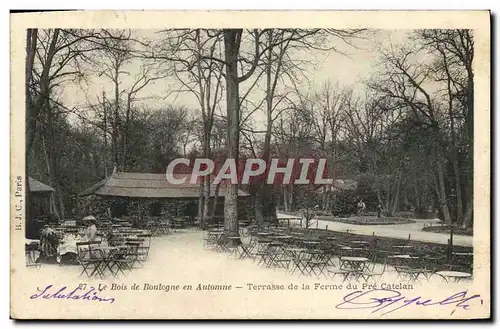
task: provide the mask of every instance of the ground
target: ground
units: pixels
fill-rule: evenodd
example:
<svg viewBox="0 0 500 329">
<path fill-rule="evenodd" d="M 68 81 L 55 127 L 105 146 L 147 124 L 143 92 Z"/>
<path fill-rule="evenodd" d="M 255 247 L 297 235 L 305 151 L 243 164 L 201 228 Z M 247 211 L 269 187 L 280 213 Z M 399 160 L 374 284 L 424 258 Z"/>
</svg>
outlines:
<svg viewBox="0 0 500 329">
<path fill-rule="evenodd" d="M 341 232 L 346 232 L 347 230 L 351 233 L 367 235 L 374 235 L 384 237 L 402 239 L 408 239 L 441 244 L 447 244 L 449 236 L 447 234 L 427 232 L 422 231 L 423 227 L 426 225 L 439 223 L 439 219 L 416 219 L 413 223 L 393 225 L 359 225 L 321 220 L 314 221 L 311 228 L 326 229 Z M 453 239 L 455 245 L 471 247 L 473 246 L 473 237 L 456 235 Z M 296 216 L 278 213 L 278 218 L 286 219 L 290 218 L 290 223 L 298 225 L 300 220 L 294 219 Z"/>
<path fill-rule="evenodd" d="M 407 218 L 389 217 L 385 217 L 379 218 L 376 216 L 357 216 L 346 218 L 341 218 L 330 216 L 318 216 L 317 218 L 321 220 L 346 223 L 358 225 L 394 225 L 414 223 L 415 221 Z"/>
<path fill-rule="evenodd" d="M 341 285 L 341 279 L 323 278 L 319 279 L 286 273 L 286 270 L 265 268 L 249 259 L 242 260 L 230 258 L 223 253 L 203 249 L 203 231 L 191 230 L 153 238 L 149 260 L 145 263 L 144 267 L 123 278 L 98 280 L 78 277 L 80 270 L 79 266 L 62 267 L 55 265 L 42 266 L 39 270 L 31 268 L 23 289 L 28 289 L 24 296 L 24 301 L 40 303 L 39 311 L 43 313 L 42 304 L 49 303 L 60 306 L 59 311 L 54 316 L 61 317 L 68 316 L 105 318 L 111 311 L 121 317 L 132 318 L 252 318 L 322 318 L 349 317 L 353 316 L 352 310 L 339 310 L 334 307 L 342 301 L 343 296 L 360 289 L 369 289 L 352 281 L 350 291 L 344 286 L 344 290 L 334 289 L 334 285 Z M 97 287 L 99 283 L 106 284 L 108 288 L 100 293 L 101 297 L 115 297 L 115 302 L 111 305 L 94 302 L 52 300 L 42 300 L 30 301 L 29 296 L 37 292 L 37 287 L 42 288 L 49 285 L 73 287 L 82 282 Z M 424 296 L 430 298 L 446 297 L 448 293 L 455 293 L 465 285 L 445 284 L 437 277 L 430 281 L 437 289 L 428 289 L 428 282 L 423 286 L 416 284 L 409 289 L 399 290 L 406 296 Z M 231 290 L 222 291 L 196 290 L 197 284 L 210 285 L 232 285 Z M 399 283 L 393 272 L 386 272 L 378 283 Z M 155 285 L 176 286 L 166 293 L 165 289 L 143 291 L 144 284 Z M 283 286 L 285 290 L 253 290 L 257 285 L 268 285 Z M 369 312 L 359 313 L 358 309 L 357 316 L 380 317 Z M 130 289 L 135 282 L 141 288 L 136 291 Z M 113 284 L 122 290 L 109 290 Z M 186 286 L 191 284 L 192 290 L 182 290 Z M 422 313 L 402 313 L 410 316 Z M 308 284 L 309 290 L 302 289 Z"/>
<path fill-rule="evenodd" d="M 441 233 L 449 234 L 449 228 L 445 226 L 439 225 L 437 226 L 432 226 L 424 227 L 422 230 L 426 232 Z M 454 228 L 454 234 L 457 235 L 461 235 L 472 236 L 473 234 L 473 230 L 471 229 Z"/>
</svg>

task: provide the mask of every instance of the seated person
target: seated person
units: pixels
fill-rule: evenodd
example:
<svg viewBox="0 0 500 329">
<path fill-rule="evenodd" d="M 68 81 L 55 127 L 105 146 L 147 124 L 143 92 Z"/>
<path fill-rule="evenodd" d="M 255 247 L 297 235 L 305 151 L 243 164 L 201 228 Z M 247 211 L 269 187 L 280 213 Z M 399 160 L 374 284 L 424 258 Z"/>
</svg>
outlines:
<svg viewBox="0 0 500 329">
<path fill-rule="evenodd" d="M 88 225 L 86 232 L 86 235 L 87 241 L 95 241 L 97 237 L 97 233 L 96 220 L 94 219 L 90 219 Z"/>
</svg>

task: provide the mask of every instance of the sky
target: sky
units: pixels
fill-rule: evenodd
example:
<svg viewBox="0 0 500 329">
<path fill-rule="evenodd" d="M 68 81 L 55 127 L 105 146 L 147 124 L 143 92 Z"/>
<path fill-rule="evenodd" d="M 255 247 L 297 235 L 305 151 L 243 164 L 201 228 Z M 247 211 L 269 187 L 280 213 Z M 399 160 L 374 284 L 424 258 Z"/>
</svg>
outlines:
<svg viewBox="0 0 500 329">
<path fill-rule="evenodd" d="M 352 88 L 356 93 L 361 95 L 364 90 L 363 80 L 368 78 L 377 72 L 378 48 L 404 43 L 408 36 L 408 31 L 402 30 L 379 30 L 371 34 L 366 38 L 353 41 L 356 47 L 352 47 L 342 42 L 338 42 L 338 48 L 339 52 L 329 51 L 310 50 L 293 56 L 315 61 L 315 65 L 303 65 L 304 75 L 308 77 L 299 84 L 301 90 L 305 93 L 319 89 L 323 83 L 330 80 L 334 84 L 338 83 L 339 88 Z M 138 102 L 147 107 L 155 109 L 164 108 L 170 105 L 176 107 L 186 107 L 195 111 L 199 108 L 197 100 L 191 92 L 178 93 L 173 91 L 180 89 L 180 85 L 174 76 L 169 76 L 151 83 L 137 94 Z M 64 104 L 70 108 L 76 108 L 80 111 L 85 111 L 89 104 L 97 104 L 97 96 L 101 97 L 104 91 L 110 98 L 114 93 L 112 84 L 105 76 L 98 77 L 99 66 L 97 65 L 92 68 L 94 72 L 90 74 L 86 84 L 67 84 L 61 94 Z M 140 66 L 137 60 L 124 67 L 128 74 L 123 74 L 120 88 L 128 89 L 140 72 Z M 134 34 L 142 38 L 155 39 L 160 38 L 156 30 L 133 30 Z M 249 97 L 255 104 L 262 99 L 264 84 L 257 86 Z M 264 111 L 256 111 L 251 118 L 256 126 L 264 125 Z M 253 82 L 252 77 L 240 86 L 240 95 L 244 94 L 249 85 Z M 221 103 L 221 110 L 225 112 L 224 99 Z M 241 47 L 247 47 L 252 45 L 246 44 Z"/>
</svg>

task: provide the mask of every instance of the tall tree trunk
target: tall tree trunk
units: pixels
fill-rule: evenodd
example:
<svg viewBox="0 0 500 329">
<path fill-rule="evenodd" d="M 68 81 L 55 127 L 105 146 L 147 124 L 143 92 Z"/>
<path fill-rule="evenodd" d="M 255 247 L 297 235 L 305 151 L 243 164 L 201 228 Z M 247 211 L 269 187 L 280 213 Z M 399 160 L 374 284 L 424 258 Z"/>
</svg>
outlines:
<svg viewBox="0 0 500 329">
<path fill-rule="evenodd" d="M 474 89 L 473 76 L 472 63 L 467 68 L 468 75 L 467 84 L 467 111 L 465 117 L 467 132 L 468 143 L 469 147 L 468 154 L 464 162 L 467 166 L 466 171 L 466 180 L 467 184 L 466 191 L 466 195 L 467 203 L 464 216 L 463 227 L 470 228 L 473 221 L 473 183 L 474 161 L 473 157 L 474 151 Z"/>
<path fill-rule="evenodd" d="M 103 155 L 104 165 L 104 169 L 105 177 L 109 176 L 108 175 L 107 153 L 107 115 L 106 100 L 105 91 L 103 91 L 103 107 L 104 117 L 103 121 L 104 127 L 104 150 Z"/>
<path fill-rule="evenodd" d="M 325 185 L 323 185 L 322 202 L 322 208 L 323 210 L 327 210 L 328 193 L 327 186 Z"/>
<path fill-rule="evenodd" d="M 264 219 L 263 204 L 264 200 L 263 200 L 261 188 L 257 188 L 254 197 L 255 216 L 255 220 L 259 225 L 263 223 Z"/>
<path fill-rule="evenodd" d="M 453 101 L 454 97 L 451 85 L 452 81 L 451 75 L 448 66 L 448 62 L 446 56 L 444 56 L 444 68 L 447 75 L 448 104 L 448 113 L 450 121 L 450 125 L 452 145 L 452 162 L 454 174 L 455 188 L 456 210 L 456 219 L 459 224 L 463 221 L 462 186 L 461 183 L 461 173 L 459 163 L 458 149 L 456 132 L 455 127 L 455 120 L 453 110 Z"/>
<path fill-rule="evenodd" d="M 391 209 L 390 215 L 393 216 L 395 215 L 398 210 L 399 206 L 399 199 L 401 183 L 402 175 L 402 171 L 400 167 L 398 170 L 398 174 L 395 188 L 395 192 L 393 196 L 392 208 Z"/>
<path fill-rule="evenodd" d="M 437 185 L 438 187 L 440 206 L 444 217 L 444 221 L 448 224 L 451 224 L 451 218 L 449 210 L 446 190 L 445 185 L 444 174 L 444 170 L 441 156 L 439 155 L 438 155 L 436 160 L 437 164 L 437 169 L 436 167 L 437 173 L 438 181 Z"/>
<path fill-rule="evenodd" d="M 203 219 L 209 217 L 211 206 L 212 201 L 211 196 L 211 179 L 210 175 L 202 177 L 204 178 L 204 200 Z M 205 158 L 211 158 L 210 140 L 211 126 L 210 124 L 204 122 L 204 128 L 203 145 L 204 149 L 203 154 Z"/>
<path fill-rule="evenodd" d="M 387 179 L 386 186 L 386 191 L 385 208 L 389 213 L 391 209 L 390 205 L 391 197 L 391 184 L 390 179 Z M 387 214 L 390 216 L 391 216 L 391 214 Z"/>
<path fill-rule="evenodd" d="M 233 159 L 237 164 L 239 157 L 239 123 L 240 115 L 238 71 L 238 56 L 242 30 L 226 29 L 224 32 L 224 39 L 226 70 L 226 92 L 228 136 L 227 135 L 228 153 L 228 159 Z M 227 184 L 224 202 L 224 226 L 225 230 L 236 236 L 239 234 L 238 217 L 238 184 Z"/>
<path fill-rule="evenodd" d="M 283 195 L 284 209 L 287 213 L 289 210 L 289 203 L 288 196 L 289 198 L 288 192 L 288 188 L 285 184 L 283 187 Z"/>
<path fill-rule="evenodd" d="M 30 88 L 33 65 L 36 53 L 37 41 L 37 29 L 27 29 L 26 66 L 25 84 L 26 116 L 25 120 L 26 140 L 25 163 L 24 173 L 25 191 L 25 201 L 27 206 L 25 209 L 25 215 L 26 235 L 28 231 L 28 223 L 31 222 L 30 200 L 29 169 L 28 171 L 29 156 L 35 133 L 34 128 L 36 128 L 36 123 L 34 126 L 31 118 L 33 110 L 33 100 Z"/>
<path fill-rule="evenodd" d="M 41 135 L 43 152 L 47 169 L 49 184 L 49 185 L 53 186 L 52 174 L 51 167 L 51 163 L 47 149 L 45 138 L 44 134 L 42 133 Z M 50 208 L 52 208 L 57 218 L 61 218 L 56 206 L 55 199 L 53 195 L 52 194 L 49 201 L 50 203 Z"/>
<path fill-rule="evenodd" d="M 211 208 L 210 217 L 213 218 L 216 216 L 216 212 L 219 198 L 220 186 L 222 185 L 218 184 L 215 187 L 214 195 Z"/>
<path fill-rule="evenodd" d="M 200 220 L 200 224 L 202 227 L 203 228 L 205 223 L 204 222 L 204 206 L 206 199 L 205 201 L 204 192 L 204 177 L 200 177 L 199 193 L 198 212 L 198 216 Z"/>
<path fill-rule="evenodd" d="M 122 142 L 123 146 L 122 151 L 122 163 L 121 167 L 124 172 L 126 171 L 127 152 L 127 148 L 129 129 L 130 116 L 131 108 L 131 103 L 132 101 L 130 93 L 127 97 L 127 103 L 125 121 L 123 129 L 123 133 Z"/>
<path fill-rule="evenodd" d="M 115 69 L 115 79 L 114 83 L 115 91 L 115 97 L 114 112 L 112 132 L 113 154 L 114 167 L 119 166 L 118 145 L 118 131 L 119 109 L 119 83 L 118 79 L 119 74 L 119 70 L 118 65 Z"/>
<path fill-rule="evenodd" d="M 211 176 L 207 175 L 204 180 L 204 193 L 203 191 L 205 203 L 204 204 L 203 215 L 203 219 L 208 218 L 210 214 L 210 210 L 213 205 L 212 204 L 213 199 L 211 197 L 211 184 L 210 177 Z"/>
<path fill-rule="evenodd" d="M 468 229 L 466 228 L 470 228 L 472 226 L 473 212 L 473 199 L 471 198 L 469 198 L 467 202 L 467 204 L 466 211 L 464 215 L 464 219 L 462 227 Z"/>
<path fill-rule="evenodd" d="M 413 187 L 414 185 L 415 197 L 415 212 L 418 213 L 421 211 L 421 200 L 419 190 L 419 185 L 418 181 L 415 181 Z"/>
</svg>

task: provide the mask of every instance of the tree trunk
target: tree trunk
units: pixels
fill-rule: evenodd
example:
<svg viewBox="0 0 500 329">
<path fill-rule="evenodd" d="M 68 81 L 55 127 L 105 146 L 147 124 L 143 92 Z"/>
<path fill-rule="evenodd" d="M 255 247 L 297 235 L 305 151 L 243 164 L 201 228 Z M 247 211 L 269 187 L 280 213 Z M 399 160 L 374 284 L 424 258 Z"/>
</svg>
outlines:
<svg viewBox="0 0 500 329">
<path fill-rule="evenodd" d="M 212 204 L 213 199 L 211 197 L 211 185 L 210 176 L 208 175 L 204 177 L 204 184 L 203 191 L 205 203 L 204 201 L 203 215 L 203 219 L 208 218 L 210 214 L 210 210 L 213 205 Z"/>
<path fill-rule="evenodd" d="M 103 155 L 104 165 L 104 169 L 105 177 L 109 176 L 108 175 L 107 153 L 107 112 L 105 98 L 105 91 L 103 91 L 103 108 L 104 116 L 103 120 L 104 128 L 104 150 Z"/>
<path fill-rule="evenodd" d="M 131 108 L 131 95 L 129 94 L 127 98 L 127 104 L 125 121 L 123 130 L 122 145 L 123 143 L 122 154 L 122 171 L 126 172 L 126 166 L 127 148 L 129 129 L 130 116 Z"/>
<path fill-rule="evenodd" d="M 242 30 L 226 29 L 224 32 L 224 36 L 226 79 L 227 126 L 228 130 L 227 138 L 228 152 L 228 159 L 234 159 L 238 164 L 239 154 L 239 121 L 240 117 L 239 104 L 238 60 L 238 56 Z M 227 232 L 236 236 L 239 234 L 238 219 L 238 184 L 228 184 L 226 188 L 224 207 L 224 227 Z"/>
<path fill-rule="evenodd" d="M 328 193 L 327 186 L 325 185 L 323 185 L 322 202 L 322 210 L 326 210 L 327 209 Z"/>
<path fill-rule="evenodd" d="M 211 179 L 209 175 L 203 177 L 204 181 L 204 189 L 203 193 L 205 202 L 204 203 L 203 214 L 203 218 L 207 218 L 209 216 L 211 205 Z M 204 147 L 203 154 L 205 158 L 211 158 L 210 141 L 211 125 L 204 122 L 203 149 Z"/>
<path fill-rule="evenodd" d="M 389 212 L 391 211 L 390 203 L 391 197 L 391 186 L 390 179 L 387 179 L 386 188 L 386 192 L 385 209 Z M 390 212 L 388 215 L 391 216 Z"/>
<path fill-rule="evenodd" d="M 283 195 L 284 209 L 287 213 L 289 210 L 289 206 L 288 193 L 288 189 L 286 185 L 284 185 L 283 188 Z"/>
<path fill-rule="evenodd" d="M 264 219 L 263 206 L 263 200 L 262 193 L 259 187 L 258 189 L 257 187 L 256 192 L 254 197 L 255 215 L 255 220 L 259 225 L 263 223 Z"/>
<path fill-rule="evenodd" d="M 201 227 L 204 227 L 204 205 L 205 201 L 204 194 L 204 181 L 203 177 L 200 177 L 199 193 L 198 212 L 198 216 L 200 220 L 200 223 Z"/>
<path fill-rule="evenodd" d="M 451 224 L 451 218 L 449 210 L 447 197 L 444 178 L 444 167 L 443 169 L 442 159 L 438 158 L 436 162 L 437 162 L 437 168 L 438 184 L 438 189 L 440 201 L 440 204 L 444 218 L 444 219 L 447 224 Z"/>
<path fill-rule="evenodd" d="M 214 196 L 212 202 L 212 204 L 210 216 L 211 218 L 215 218 L 216 214 L 217 207 L 218 203 L 220 188 L 220 184 L 217 184 L 215 187 Z"/>
<path fill-rule="evenodd" d="M 401 168 L 399 168 L 398 173 L 396 184 L 395 191 L 393 198 L 392 206 L 390 214 L 392 217 L 398 211 L 399 203 L 400 188 L 401 186 L 402 172 Z"/>
<path fill-rule="evenodd" d="M 47 169 L 49 183 L 52 187 L 54 185 L 53 182 L 52 176 L 51 163 L 49 157 L 49 156 L 46 145 L 44 134 L 41 134 L 42 142 L 42 146 L 46 165 Z M 57 218 L 61 218 L 57 209 L 54 197 L 52 196 L 51 195 L 49 202 L 50 202 L 50 206 L 53 210 Z"/>
<path fill-rule="evenodd" d="M 115 95 L 114 114 L 112 131 L 113 155 L 114 167 L 118 166 L 119 162 L 118 151 L 118 131 L 119 109 L 119 80 L 118 82 L 119 70 L 117 66 L 115 69 Z"/>
<path fill-rule="evenodd" d="M 471 227 L 473 222 L 473 200 L 471 199 L 469 199 L 467 203 L 467 206 L 466 211 L 464 215 L 464 219 L 462 227 L 466 229 L 467 229 Z"/>
<path fill-rule="evenodd" d="M 462 189 L 461 182 L 461 175 L 459 163 L 458 151 L 457 138 L 455 128 L 455 121 L 453 111 L 453 101 L 454 97 L 451 85 L 452 81 L 448 66 L 446 57 L 444 57 L 444 65 L 445 71 L 447 75 L 448 103 L 448 113 L 450 121 L 450 125 L 452 145 L 452 162 L 455 179 L 455 188 L 456 210 L 456 218 L 457 222 L 461 223 L 463 219 Z"/>
</svg>

